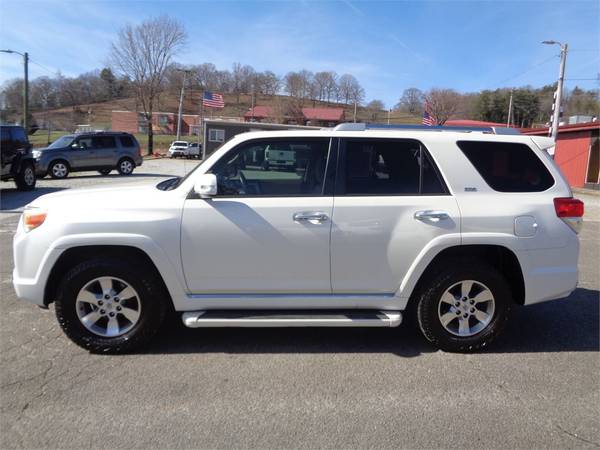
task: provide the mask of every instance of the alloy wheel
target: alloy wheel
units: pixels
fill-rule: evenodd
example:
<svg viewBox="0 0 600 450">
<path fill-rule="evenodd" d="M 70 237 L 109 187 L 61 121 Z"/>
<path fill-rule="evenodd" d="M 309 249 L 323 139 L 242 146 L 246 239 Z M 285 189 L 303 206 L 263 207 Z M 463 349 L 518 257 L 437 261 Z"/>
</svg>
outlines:
<svg viewBox="0 0 600 450">
<path fill-rule="evenodd" d="M 454 335 L 461 337 L 470 337 L 476 335 L 487 327 L 490 323 L 493 317 L 495 308 L 495 302 L 494 297 L 490 289 L 482 283 L 474 280 L 464 280 L 450 286 L 440 298 L 438 309 L 438 317 L 445 330 Z"/>
<path fill-rule="evenodd" d="M 123 280 L 115 277 L 104 276 L 91 280 L 78 293 L 75 305 L 79 320 L 87 330 L 97 335 L 108 338 L 118 337 L 130 331 L 139 321 L 141 310 L 141 302 L 139 296 L 133 287 Z"/>
</svg>

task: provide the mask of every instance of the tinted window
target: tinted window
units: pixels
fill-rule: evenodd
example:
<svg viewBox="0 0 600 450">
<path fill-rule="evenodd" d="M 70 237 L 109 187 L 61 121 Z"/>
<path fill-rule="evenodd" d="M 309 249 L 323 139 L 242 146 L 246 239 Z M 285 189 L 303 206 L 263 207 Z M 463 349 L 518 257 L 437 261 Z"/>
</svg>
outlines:
<svg viewBox="0 0 600 450">
<path fill-rule="evenodd" d="M 111 136 L 95 136 L 97 137 L 93 137 L 93 146 L 96 148 L 115 148 L 116 146 L 116 142 L 115 137 Z"/>
<path fill-rule="evenodd" d="M 84 149 L 88 149 L 93 148 L 93 141 L 92 137 L 80 137 L 77 141 L 79 148 Z"/>
<path fill-rule="evenodd" d="M 27 143 L 27 138 L 25 134 L 24 129 L 20 127 L 13 127 L 15 128 L 11 128 L 12 139 L 17 142 L 23 143 Z"/>
<path fill-rule="evenodd" d="M 121 146 L 126 147 L 134 147 L 135 145 L 133 139 L 129 136 L 122 136 L 120 137 L 119 137 L 121 145 Z"/>
<path fill-rule="evenodd" d="M 4 127 L 0 129 L 1 135 L 1 140 L 2 142 L 6 142 L 11 140 L 11 137 L 9 129 Z"/>
<path fill-rule="evenodd" d="M 526 144 L 512 143 L 488 142 L 461 141 L 456 143 L 491 188 L 501 192 L 537 192 L 546 190 L 554 184 L 554 179 L 540 160 Z"/>
<path fill-rule="evenodd" d="M 329 139 L 319 139 L 317 140 L 302 140 L 296 141 L 268 140 L 249 143 L 241 146 L 228 153 L 217 162 L 210 172 L 217 176 L 218 186 L 218 195 L 253 196 L 318 196 L 322 195 L 329 144 Z"/>
<path fill-rule="evenodd" d="M 373 140 L 362 139 L 346 141 L 345 190 L 346 195 L 399 195 L 442 194 L 446 193 L 445 187 L 439 177 L 433 163 L 424 148 L 418 141 L 406 140 Z"/>
</svg>

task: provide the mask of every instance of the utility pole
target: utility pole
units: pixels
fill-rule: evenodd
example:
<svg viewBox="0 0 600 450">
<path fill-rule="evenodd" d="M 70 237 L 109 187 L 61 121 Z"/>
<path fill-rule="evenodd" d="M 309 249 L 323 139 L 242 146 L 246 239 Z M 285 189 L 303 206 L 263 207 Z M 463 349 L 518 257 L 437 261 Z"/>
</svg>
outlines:
<svg viewBox="0 0 600 450">
<path fill-rule="evenodd" d="M 511 89 L 509 103 L 508 113 L 507 124 L 507 128 L 511 126 L 512 113 L 513 97 L 513 89 Z"/>
<path fill-rule="evenodd" d="M 560 119 L 562 98 L 563 85 L 568 44 L 563 44 L 557 41 L 543 41 L 542 44 L 553 45 L 559 45 L 561 50 L 560 57 L 559 75 L 556 92 L 555 93 L 555 100 L 553 110 L 552 121 L 550 131 L 550 135 L 556 143 Z"/>
<path fill-rule="evenodd" d="M 356 123 L 357 109 L 357 102 L 355 99 L 354 106 L 354 111 L 353 118 L 353 122 Z"/>
<path fill-rule="evenodd" d="M 182 112 L 184 95 L 184 91 L 186 82 L 186 78 L 187 74 L 193 71 L 181 69 L 177 69 L 177 71 L 183 72 L 183 80 L 180 95 L 178 113 L 177 132 L 177 136 L 176 140 L 178 141 L 180 140 L 181 128 Z"/>
<path fill-rule="evenodd" d="M 387 124 L 390 125 L 390 117 L 391 109 L 388 109 L 387 118 Z"/>
<path fill-rule="evenodd" d="M 27 52 L 23 53 L 6 49 L 8 50 L 0 50 L 0 52 L 12 54 L 17 54 L 23 56 L 24 72 L 23 97 L 23 117 L 22 121 L 26 134 L 29 134 L 29 125 L 28 121 L 29 109 L 29 94 L 28 71 L 28 67 L 29 57 Z"/>
</svg>

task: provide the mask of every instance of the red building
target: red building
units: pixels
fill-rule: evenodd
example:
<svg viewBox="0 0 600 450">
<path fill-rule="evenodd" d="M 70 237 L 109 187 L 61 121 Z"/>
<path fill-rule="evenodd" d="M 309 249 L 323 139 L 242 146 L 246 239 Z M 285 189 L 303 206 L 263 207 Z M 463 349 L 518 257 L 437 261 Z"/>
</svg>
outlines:
<svg viewBox="0 0 600 450">
<path fill-rule="evenodd" d="M 600 121 L 559 126 L 554 158 L 572 187 L 582 187 L 600 190 Z M 534 129 L 522 129 L 521 134 L 547 136 L 548 128 L 536 128 Z"/>
<path fill-rule="evenodd" d="M 345 113 L 343 108 L 332 108 L 322 107 L 320 108 L 301 108 L 302 118 L 300 125 L 304 125 L 328 127 L 332 127 L 345 121 Z M 273 108 L 268 106 L 257 106 L 250 108 L 244 115 L 245 122 L 263 122 L 273 120 L 275 115 Z M 297 120 L 287 117 L 283 119 L 286 124 L 292 121 L 297 122 Z"/>
<path fill-rule="evenodd" d="M 111 129 L 114 131 L 122 131 L 132 133 L 147 133 L 148 129 L 148 122 L 142 114 L 134 111 L 112 111 L 111 116 Z M 152 126 L 155 134 L 176 134 L 177 130 L 177 120 L 178 116 L 176 113 L 162 112 L 154 112 L 152 118 Z M 181 135 L 191 135 L 194 128 L 196 130 L 200 120 L 200 115 L 182 114 L 181 131 Z"/>
</svg>

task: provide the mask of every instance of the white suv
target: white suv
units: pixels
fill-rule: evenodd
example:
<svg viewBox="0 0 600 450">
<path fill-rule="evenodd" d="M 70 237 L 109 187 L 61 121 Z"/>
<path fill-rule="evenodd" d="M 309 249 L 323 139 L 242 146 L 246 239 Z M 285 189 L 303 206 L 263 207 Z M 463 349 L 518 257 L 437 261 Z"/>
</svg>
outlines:
<svg viewBox="0 0 600 450">
<path fill-rule="evenodd" d="M 14 286 L 19 297 L 45 307 L 53 301 L 60 326 L 75 343 L 93 352 L 124 352 L 146 342 L 155 334 L 169 308 L 181 313 L 187 327 L 275 326 L 392 327 L 400 325 L 403 315 L 413 314 L 426 338 L 437 347 L 451 351 L 472 351 L 486 346 L 500 333 L 514 305 L 530 304 L 567 296 L 577 286 L 578 232 L 582 223 L 583 203 L 573 198 L 568 184 L 544 149 L 552 145 L 551 139 L 480 131 L 365 129 L 359 125 L 343 125 L 334 130 L 247 132 L 231 140 L 185 177 L 167 180 L 156 185 L 62 192 L 39 197 L 23 212 L 14 241 Z M 265 150 L 275 147 L 294 147 L 295 171 L 264 170 Z"/>
</svg>

